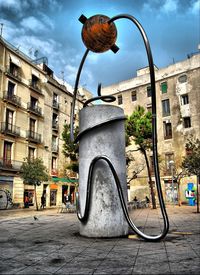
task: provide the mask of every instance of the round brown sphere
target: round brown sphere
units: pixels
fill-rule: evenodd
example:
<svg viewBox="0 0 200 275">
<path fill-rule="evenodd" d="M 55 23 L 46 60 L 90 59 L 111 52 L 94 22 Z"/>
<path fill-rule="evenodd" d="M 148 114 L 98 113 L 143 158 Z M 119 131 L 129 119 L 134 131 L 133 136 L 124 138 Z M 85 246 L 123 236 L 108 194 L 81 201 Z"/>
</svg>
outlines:
<svg viewBox="0 0 200 275">
<path fill-rule="evenodd" d="M 82 39 L 86 47 L 90 50 L 97 53 L 101 53 L 106 51 L 108 50 L 115 44 L 117 36 L 117 31 L 116 27 L 114 23 L 106 23 L 108 22 L 110 18 L 106 16 L 102 15 L 96 15 L 94 16 L 93 16 L 88 19 L 87 20 L 83 26 L 82 31 Z"/>
</svg>

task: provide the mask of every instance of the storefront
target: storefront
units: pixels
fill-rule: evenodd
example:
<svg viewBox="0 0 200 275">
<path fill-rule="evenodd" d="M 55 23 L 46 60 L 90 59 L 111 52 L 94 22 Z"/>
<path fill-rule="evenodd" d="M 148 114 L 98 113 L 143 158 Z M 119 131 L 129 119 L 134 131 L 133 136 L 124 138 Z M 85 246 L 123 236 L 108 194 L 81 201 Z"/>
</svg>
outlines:
<svg viewBox="0 0 200 275">
<path fill-rule="evenodd" d="M 13 196 L 13 177 L 9 176 L 0 176 L 0 189 L 6 190 L 10 192 L 12 198 Z"/>
<path fill-rule="evenodd" d="M 55 183 L 51 185 L 53 186 L 57 185 L 61 185 L 61 194 L 62 198 L 58 198 L 62 203 L 66 203 L 67 199 L 68 201 L 69 199 L 70 203 L 75 204 L 76 202 L 76 195 L 78 183 L 78 181 L 77 179 L 61 178 L 54 177 L 53 179 L 52 177 L 52 182 L 54 182 Z M 52 197 L 53 199 L 53 192 L 52 193 L 51 191 Z M 53 191 L 52 189 L 51 187 L 52 192 Z M 56 195 L 55 192 L 54 195 Z"/>
<path fill-rule="evenodd" d="M 58 185 L 55 183 L 51 184 L 50 185 L 50 206 L 56 206 L 57 202 L 57 197 Z"/>
</svg>

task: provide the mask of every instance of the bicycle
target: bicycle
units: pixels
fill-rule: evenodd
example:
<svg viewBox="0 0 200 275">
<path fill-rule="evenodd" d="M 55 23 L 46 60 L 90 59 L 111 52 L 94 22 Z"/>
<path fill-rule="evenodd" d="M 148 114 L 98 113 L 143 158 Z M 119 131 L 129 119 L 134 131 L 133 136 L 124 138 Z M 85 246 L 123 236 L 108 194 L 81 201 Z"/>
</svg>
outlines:
<svg viewBox="0 0 200 275">
<path fill-rule="evenodd" d="M 13 205 L 11 193 L 9 190 L 5 189 L 0 189 L 0 210 L 4 210 L 8 208 L 13 207 Z"/>
</svg>

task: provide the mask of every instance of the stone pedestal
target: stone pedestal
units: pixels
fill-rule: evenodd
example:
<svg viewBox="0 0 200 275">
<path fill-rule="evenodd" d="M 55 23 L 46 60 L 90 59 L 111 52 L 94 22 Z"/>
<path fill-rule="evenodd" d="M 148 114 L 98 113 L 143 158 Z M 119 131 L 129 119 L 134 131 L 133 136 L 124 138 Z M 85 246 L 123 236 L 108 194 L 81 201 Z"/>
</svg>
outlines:
<svg viewBox="0 0 200 275">
<path fill-rule="evenodd" d="M 108 157 L 115 169 L 120 180 L 125 200 L 127 201 L 126 167 L 125 152 L 124 111 L 120 108 L 115 106 L 103 105 L 99 105 L 83 108 L 80 112 L 80 133 L 84 132 L 85 129 L 93 128 L 93 129 L 84 133 L 80 140 L 79 149 L 79 187 L 80 209 L 82 216 L 85 207 L 86 191 L 88 177 L 88 173 L 91 162 L 96 156 L 104 156 Z M 105 160 L 100 160 L 95 165 L 92 178 L 92 190 L 89 217 L 87 223 L 80 223 L 80 234 L 84 236 L 93 237 L 114 237 L 126 235 L 128 234 L 128 225 L 125 219 L 121 205 L 115 181 L 108 165 Z M 107 122 L 102 126 L 94 127 L 104 122 Z M 109 121 L 113 121 L 110 123 L 106 123 Z"/>
</svg>

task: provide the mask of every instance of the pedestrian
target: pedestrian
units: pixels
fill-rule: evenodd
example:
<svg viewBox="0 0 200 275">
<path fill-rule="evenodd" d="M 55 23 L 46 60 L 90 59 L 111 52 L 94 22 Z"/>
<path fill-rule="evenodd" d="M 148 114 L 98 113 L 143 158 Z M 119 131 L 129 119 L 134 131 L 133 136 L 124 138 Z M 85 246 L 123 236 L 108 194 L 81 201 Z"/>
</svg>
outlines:
<svg viewBox="0 0 200 275">
<path fill-rule="evenodd" d="M 41 208 L 45 209 L 44 208 L 45 204 L 45 198 L 44 193 L 41 197 Z"/>
<path fill-rule="evenodd" d="M 29 208 L 29 198 L 26 194 L 24 200 L 24 206 L 25 208 Z"/>
<path fill-rule="evenodd" d="M 137 202 L 138 200 L 136 196 L 135 196 L 133 200 L 133 201 Z"/>
<path fill-rule="evenodd" d="M 148 197 L 146 195 L 146 203 L 149 203 L 150 201 Z"/>
</svg>

